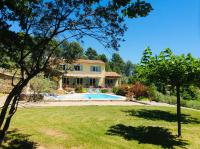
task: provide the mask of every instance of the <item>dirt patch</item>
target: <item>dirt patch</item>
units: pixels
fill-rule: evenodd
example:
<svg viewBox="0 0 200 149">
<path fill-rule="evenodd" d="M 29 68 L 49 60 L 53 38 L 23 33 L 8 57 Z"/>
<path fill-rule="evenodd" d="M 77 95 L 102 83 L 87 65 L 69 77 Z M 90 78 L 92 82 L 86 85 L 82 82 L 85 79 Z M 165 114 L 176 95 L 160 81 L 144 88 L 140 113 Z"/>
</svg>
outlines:
<svg viewBox="0 0 200 149">
<path fill-rule="evenodd" d="M 37 148 L 38 149 L 47 149 L 44 147 L 39 145 Z"/>
<path fill-rule="evenodd" d="M 74 146 L 69 149 L 86 149 L 86 147 L 82 146 Z"/>
<path fill-rule="evenodd" d="M 54 129 L 48 128 L 41 128 L 40 131 L 41 132 L 49 136 L 56 137 L 65 137 L 66 139 L 67 135 L 66 134 L 60 131 Z"/>
</svg>

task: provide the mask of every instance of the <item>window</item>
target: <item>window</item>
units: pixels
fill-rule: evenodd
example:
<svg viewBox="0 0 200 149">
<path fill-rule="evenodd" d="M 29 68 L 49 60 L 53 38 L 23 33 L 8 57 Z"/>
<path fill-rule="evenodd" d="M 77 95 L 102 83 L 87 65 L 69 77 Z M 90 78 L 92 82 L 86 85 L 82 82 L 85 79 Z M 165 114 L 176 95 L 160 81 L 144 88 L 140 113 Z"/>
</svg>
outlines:
<svg viewBox="0 0 200 149">
<path fill-rule="evenodd" d="M 63 78 L 63 83 L 69 85 L 69 78 Z"/>
<path fill-rule="evenodd" d="M 66 70 L 66 65 L 62 64 L 64 65 L 60 65 L 60 67 L 62 70 Z"/>
<path fill-rule="evenodd" d="M 83 78 L 77 78 L 76 81 L 77 85 L 81 85 L 83 82 Z"/>
<path fill-rule="evenodd" d="M 82 71 L 82 66 L 80 65 L 74 65 L 74 71 Z"/>
<path fill-rule="evenodd" d="M 113 79 L 106 79 L 106 85 L 110 85 L 108 86 L 113 85 L 114 81 Z"/>
<path fill-rule="evenodd" d="M 62 64 L 61 66 L 60 64 L 60 69 L 64 70 L 65 71 L 69 70 L 70 67 L 69 66 L 71 65 L 67 64 Z"/>
<path fill-rule="evenodd" d="M 90 78 L 90 85 L 92 86 L 96 85 L 96 79 L 92 78 Z"/>
<path fill-rule="evenodd" d="M 91 66 L 90 69 L 92 72 L 101 72 L 101 67 L 99 66 Z"/>
</svg>

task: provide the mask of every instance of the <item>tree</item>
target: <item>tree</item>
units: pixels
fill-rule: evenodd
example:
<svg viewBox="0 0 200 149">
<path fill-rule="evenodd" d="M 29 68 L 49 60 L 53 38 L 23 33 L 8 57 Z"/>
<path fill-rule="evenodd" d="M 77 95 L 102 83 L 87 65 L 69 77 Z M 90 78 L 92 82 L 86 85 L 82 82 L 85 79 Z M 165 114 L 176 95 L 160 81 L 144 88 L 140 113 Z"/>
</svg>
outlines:
<svg viewBox="0 0 200 149">
<path fill-rule="evenodd" d="M 191 54 L 186 55 L 188 56 L 182 55 L 180 56 L 174 55 L 170 49 L 167 49 L 163 51 L 157 56 L 152 56 L 152 52 L 149 48 L 145 50 L 140 67 L 141 71 L 141 76 L 145 77 L 150 81 L 153 83 L 157 83 L 157 82 L 173 86 L 176 88 L 177 105 L 177 112 L 178 132 L 178 137 L 181 137 L 181 111 L 180 92 L 180 88 L 184 86 L 184 85 L 195 84 L 199 82 L 200 80 L 200 59 L 193 58 Z"/>
<path fill-rule="evenodd" d="M 120 56 L 120 55 L 116 53 L 115 52 L 112 56 L 110 63 L 110 66 L 112 70 L 120 74 L 124 74 L 124 72 L 125 64 L 123 60 Z"/>
<path fill-rule="evenodd" d="M 81 41 L 85 37 L 90 37 L 95 39 L 108 48 L 118 49 L 119 45 L 119 41 L 123 40 L 122 38 L 126 29 L 124 21 L 125 18 L 130 18 L 143 17 L 149 14 L 152 9 L 151 5 L 146 2 L 138 0 L 134 2 L 130 0 L 126 1 L 119 1 L 114 0 L 102 3 L 103 0 L 73 0 L 69 1 L 63 0 L 53 0 L 49 1 L 35 0 L 28 0 L 14 1 L 2 0 L 0 4 L 0 47 L 3 58 L 9 57 L 9 59 L 13 62 L 16 69 L 16 73 L 19 72 L 20 76 L 19 83 L 13 84 L 13 88 L 7 97 L 0 114 L 0 127 L 1 131 L 0 138 L 1 143 L 9 126 L 12 117 L 16 111 L 20 95 L 23 89 L 33 77 L 42 72 L 48 67 L 50 61 L 56 50 L 60 45 L 62 43 L 72 38 Z M 75 60 L 70 57 L 66 60 L 71 63 Z M 60 41 L 54 45 L 54 40 Z M 17 27 L 17 29 L 12 29 Z"/>
<path fill-rule="evenodd" d="M 96 60 L 98 58 L 98 54 L 97 53 L 94 49 L 90 48 L 88 48 L 85 53 L 85 54 L 89 60 Z"/>
<path fill-rule="evenodd" d="M 31 87 L 35 94 L 39 94 L 43 92 L 47 92 L 49 93 L 56 88 L 55 82 L 52 81 L 46 78 L 42 75 L 39 75 L 35 77 L 30 81 Z"/>
<path fill-rule="evenodd" d="M 106 63 L 108 62 L 108 60 L 105 54 L 102 54 L 98 55 L 97 59 L 101 60 Z"/>
<path fill-rule="evenodd" d="M 128 76 L 132 76 L 134 71 L 135 65 L 129 60 L 128 60 L 125 65 L 125 75 Z"/>
<path fill-rule="evenodd" d="M 77 59 L 83 57 L 83 49 L 78 42 L 72 42 L 70 43 L 66 41 L 65 41 L 57 48 L 56 53 L 56 57 L 59 58 L 65 58 L 66 60 L 71 59 Z"/>
</svg>

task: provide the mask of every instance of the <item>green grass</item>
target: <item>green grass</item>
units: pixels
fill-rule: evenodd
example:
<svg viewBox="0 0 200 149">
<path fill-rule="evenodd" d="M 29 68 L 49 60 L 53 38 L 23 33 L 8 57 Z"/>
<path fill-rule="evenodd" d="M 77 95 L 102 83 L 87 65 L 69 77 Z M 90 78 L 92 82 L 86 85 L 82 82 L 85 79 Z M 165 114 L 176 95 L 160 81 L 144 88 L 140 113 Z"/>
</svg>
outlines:
<svg viewBox="0 0 200 149">
<path fill-rule="evenodd" d="M 175 108 L 167 107 L 132 106 L 131 107 L 115 106 L 84 106 L 82 107 L 59 107 L 37 108 L 31 108 L 19 109 L 13 119 L 8 137 L 8 141 L 3 145 L 8 145 L 9 143 L 10 148 L 33 148 L 39 145 L 49 149 L 60 149 L 64 148 L 83 149 L 144 149 L 169 148 L 183 148 L 200 149 L 200 112 L 186 109 L 183 110 L 183 121 L 182 130 L 183 136 L 181 139 L 177 139 L 176 135 L 177 133 Z"/>
</svg>

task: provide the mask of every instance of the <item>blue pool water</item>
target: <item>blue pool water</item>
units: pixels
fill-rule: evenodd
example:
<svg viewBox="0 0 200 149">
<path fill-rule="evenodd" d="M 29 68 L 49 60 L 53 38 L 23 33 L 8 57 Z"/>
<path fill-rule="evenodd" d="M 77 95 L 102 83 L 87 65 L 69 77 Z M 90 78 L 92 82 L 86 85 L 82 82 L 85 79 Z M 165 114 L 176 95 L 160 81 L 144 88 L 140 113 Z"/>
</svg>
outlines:
<svg viewBox="0 0 200 149">
<path fill-rule="evenodd" d="M 96 100 L 94 99 L 101 100 L 99 99 L 104 100 L 115 100 L 122 99 L 120 97 L 112 95 L 104 94 L 84 94 L 83 97 L 88 99 L 92 99 Z"/>
<path fill-rule="evenodd" d="M 124 100 L 122 96 L 110 95 L 111 94 L 97 93 L 90 93 L 82 94 L 76 93 L 78 94 L 74 93 L 76 94 L 69 94 L 65 95 L 55 96 L 54 99 L 59 100 Z"/>
</svg>

